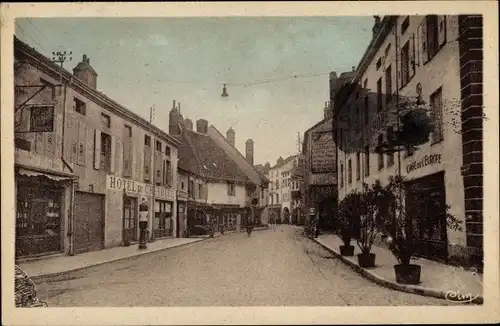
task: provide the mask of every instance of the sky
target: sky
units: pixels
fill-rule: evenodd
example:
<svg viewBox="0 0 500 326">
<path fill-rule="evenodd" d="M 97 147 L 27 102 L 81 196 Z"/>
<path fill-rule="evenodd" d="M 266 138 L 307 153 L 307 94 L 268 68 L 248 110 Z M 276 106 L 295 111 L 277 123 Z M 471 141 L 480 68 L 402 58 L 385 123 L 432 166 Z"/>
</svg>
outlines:
<svg viewBox="0 0 500 326">
<path fill-rule="evenodd" d="M 254 140 L 254 164 L 275 163 L 278 158 L 298 154 L 298 136 L 322 119 L 324 105 L 329 97 L 328 73 L 349 71 L 358 64 L 372 37 L 373 17 L 338 17 L 277 17 L 121 18 L 28 18 L 16 19 L 16 36 L 51 59 L 53 51 L 73 51 L 72 61 L 65 62 L 65 68 L 72 71 L 85 53 L 90 59 L 90 63 L 98 74 L 97 89 L 140 116 L 149 119 L 150 107 L 154 107 L 154 124 L 168 132 L 168 116 L 173 100 L 180 104 L 183 116 L 194 121 L 203 117 L 223 134 L 231 127 L 235 130 L 237 148 L 244 154 L 245 141 L 250 138 Z M 228 98 L 221 98 L 223 83 L 227 84 Z M 264 83 L 255 83 L 287 77 L 291 79 Z"/>
</svg>

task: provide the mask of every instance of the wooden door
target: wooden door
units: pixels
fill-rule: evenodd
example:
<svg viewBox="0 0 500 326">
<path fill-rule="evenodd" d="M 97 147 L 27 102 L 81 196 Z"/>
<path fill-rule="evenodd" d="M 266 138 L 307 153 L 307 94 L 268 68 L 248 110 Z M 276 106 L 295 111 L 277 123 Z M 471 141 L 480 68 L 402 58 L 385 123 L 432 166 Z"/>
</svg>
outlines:
<svg viewBox="0 0 500 326">
<path fill-rule="evenodd" d="M 76 254 L 80 253 L 100 250 L 104 248 L 104 196 L 96 194 L 77 192 L 75 198 L 75 216 L 74 221 L 75 225 L 74 240 L 74 250 Z"/>
<path fill-rule="evenodd" d="M 124 208 L 123 225 L 124 235 L 126 235 L 130 241 L 137 241 L 137 199 L 132 197 L 127 197 L 124 204 Z"/>
</svg>

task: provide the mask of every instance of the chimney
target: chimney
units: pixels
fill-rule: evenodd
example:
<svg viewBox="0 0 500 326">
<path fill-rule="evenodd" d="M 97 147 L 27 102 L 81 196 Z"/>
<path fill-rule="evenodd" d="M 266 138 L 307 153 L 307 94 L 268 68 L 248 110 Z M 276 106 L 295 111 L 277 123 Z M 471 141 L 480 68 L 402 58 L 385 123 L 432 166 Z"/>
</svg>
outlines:
<svg viewBox="0 0 500 326">
<path fill-rule="evenodd" d="M 173 103 L 172 110 L 175 110 L 176 108 L 176 100 L 173 100 Z"/>
<path fill-rule="evenodd" d="M 169 134 L 174 135 L 178 135 L 180 134 L 180 130 L 179 125 L 182 121 L 180 121 L 180 115 L 176 109 L 175 106 L 175 99 L 174 101 L 174 105 L 172 109 L 170 110 L 169 115 Z"/>
<path fill-rule="evenodd" d="M 246 158 L 248 163 L 253 166 L 254 160 L 254 144 L 252 139 L 248 139 L 246 142 L 245 150 L 246 154 Z"/>
<path fill-rule="evenodd" d="M 198 119 L 196 123 L 197 132 L 203 134 L 207 134 L 208 130 L 208 121 L 204 119 Z"/>
<path fill-rule="evenodd" d="M 192 132 L 193 128 L 193 124 L 192 120 L 191 120 L 188 118 L 186 118 L 184 123 L 185 125 L 185 127 L 187 130 L 191 130 Z"/>
<path fill-rule="evenodd" d="M 231 127 L 226 133 L 226 138 L 229 144 L 231 144 L 231 146 L 235 147 L 235 132 Z"/>
<path fill-rule="evenodd" d="M 375 20 L 375 22 L 373 28 L 372 27 L 373 39 L 376 36 L 380 28 L 381 23 L 381 19 L 380 16 L 373 16 Z"/>
<path fill-rule="evenodd" d="M 73 75 L 78 79 L 85 83 L 89 86 L 95 89 L 96 89 L 97 85 L 97 78 L 98 74 L 96 72 L 90 65 L 90 60 L 86 54 L 84 54 L 81 62 L 77 64 L 77 65 L 73 70 Z"/>
</svg>

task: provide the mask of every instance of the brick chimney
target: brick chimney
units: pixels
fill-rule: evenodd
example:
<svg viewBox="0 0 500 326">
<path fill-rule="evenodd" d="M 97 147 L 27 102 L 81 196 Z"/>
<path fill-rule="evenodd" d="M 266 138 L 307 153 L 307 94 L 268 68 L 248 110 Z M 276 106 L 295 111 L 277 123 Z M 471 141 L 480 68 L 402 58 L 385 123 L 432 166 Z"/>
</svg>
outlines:
<svg viewBox="0 0 500 326">
<path fill-rule="evenodd" d="M 208 130 L 208 121 L 204 119 L 198 119 L 196 123 L 197 132 L 203 134 L 207 134 Z"/>
<path fill-rule="evenodd" d="M 184 120 L 184 124 L 186 129 L 189 130 L 193 130 L 193 124 L 192 120 L 191 120 L 188 118 Z"/>
<path fill-rule="evenodd" d="M 231 144 L 234 148 L 235 146 L 235 131 L 231 127 L 226 133 L 226 138 L 230 145 Z"/>
<path fill-rule="evenodd" d="M 246 142 L 245 147 L 246 158 L 249 164 L 253 166 L 254 164 L 254 144 L 252 139 L 248 139 Z"/>
<path fill-rule="evenodd" d="M 373 16 L 375 21 L 374 24 L 373 29 L 372 27 L 373 39 L 376 36 L 380 28 L 381 24 L 381 20 L 380 16 Z"/>
</svg>

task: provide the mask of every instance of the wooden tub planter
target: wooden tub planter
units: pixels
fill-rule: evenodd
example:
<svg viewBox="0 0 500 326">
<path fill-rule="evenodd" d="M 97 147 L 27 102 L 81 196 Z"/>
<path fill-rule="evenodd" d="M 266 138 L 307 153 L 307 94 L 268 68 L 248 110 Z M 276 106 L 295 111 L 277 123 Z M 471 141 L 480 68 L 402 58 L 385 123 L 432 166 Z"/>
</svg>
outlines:
<svg viewBox="0 0 500 326">
<path fill-rule="evenodd" d="M 367 268 L 371 268 L 375 267 L 375 263 L 376 255 L 368 252 L 369 253 L 361 253 L 357 255 L 358 259 L 358 263 L 360 267 Z"/>
</svg>

